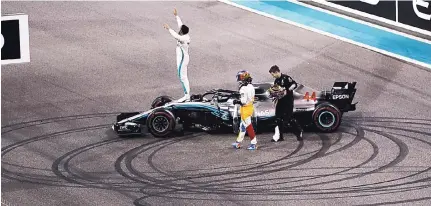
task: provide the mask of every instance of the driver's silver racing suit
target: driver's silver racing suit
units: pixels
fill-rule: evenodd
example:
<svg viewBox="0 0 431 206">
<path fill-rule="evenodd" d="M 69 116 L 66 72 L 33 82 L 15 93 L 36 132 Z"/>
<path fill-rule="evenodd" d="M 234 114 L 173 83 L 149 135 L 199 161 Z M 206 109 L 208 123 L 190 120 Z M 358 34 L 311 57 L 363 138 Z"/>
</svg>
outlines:
<svg viewBox="0 0 431 206">
<path fill-rule="evenodd" d="M 190 98 L 190 87 L 188 78 L 187 73 L 189 61 L 189 46 L 191 39 L 189 35 L 190 34 L 180 35 L 173 30 L 174 29 L 169 29 L 170 34 L 177 40 L 176 53 L 177 67 L 177 71 L 184 93 L 184 97 L 178 100 L 179 101 L 181 102 L 185 100 L 189 100 Z M 178 24 L 178 29 L 179 27 L 180 29 L 183 24 L 179 16 L 175 16 Z"/>
</svg>

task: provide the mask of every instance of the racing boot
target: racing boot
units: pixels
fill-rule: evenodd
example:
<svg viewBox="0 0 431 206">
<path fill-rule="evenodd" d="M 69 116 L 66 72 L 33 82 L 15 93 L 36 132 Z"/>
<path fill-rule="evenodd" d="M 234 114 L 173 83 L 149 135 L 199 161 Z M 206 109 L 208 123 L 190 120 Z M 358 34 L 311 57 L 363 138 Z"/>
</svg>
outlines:
<svg viewBox="0 0 431 206">
<path fill-rule="evenodd" d="M 284 134 L 280 133 L 279 128 L 277 125 L 275 128 L 275 134 L 274 134 L 272 139 L 271 142 L 284 141 L 283 135 Z"/>
<path fill-rule="evenodd" d="M 279 128 L 280 122 L 282 125 L 282 119 L 278 118 L 276 118 L 276 121 L 275 119 L 277 126 L 275 128 L 274 134 L 272 139 L 271 142 L 276 142 L 280 140 L 280 136 L 281 136 L 282 139 L 282 135 L 280 135 L 280 133 Z"/>
<path fill-rule="evenodd" d="M 295 119 L 292 118 L 290 122 L 291 126 L 294 127 L 295 131 L 294 134 L 296 135 L 297 139 L 297 141 L 303 141 L 303 130 L 302 128 Z"/>
<path fill-rule="evenodd" d="M 257 145 L 255 144 L 250 144 L 248 148 L 246 149 L 249 150 L 256 150 L 257 149 Z"/>
<path fill-rule="evenodd" d="M 241 142 L 236 142 L 232 144 L 233 148 L 238 149 L 240 149 L 241 148 L 240 143 Z"/>
<path fill-rule="evenodd" d="M 299 129 L 295 132 L 296 138 L 297 136 L 297 141 L 303 141 L 303 130 L 301 129 L 300 131 Z"/>
</svg>

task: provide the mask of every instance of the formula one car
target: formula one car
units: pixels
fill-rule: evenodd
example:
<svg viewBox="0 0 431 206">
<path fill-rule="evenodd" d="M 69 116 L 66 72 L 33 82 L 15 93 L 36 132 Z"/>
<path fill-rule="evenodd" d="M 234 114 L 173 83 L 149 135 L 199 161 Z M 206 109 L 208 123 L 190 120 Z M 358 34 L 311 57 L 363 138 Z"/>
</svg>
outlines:
<svg viewBox="0 0 431 206">
<path fill-rule="evenodd" d="M 182 131 L 193 128 L 205 131 L 214 131 L 226 128 L 235 133 L 239 133 L 240 115 L 239 105 L 233 104 L 233 100 L 241 98 L 239 92 L 225 89 L 214 89 L 201 94 L 192 95 L 190 102 L 179 103 L 175 102 L 168 96 L 159 96 L 153 101 L 149 110 L 144 112 L 132 112 L 122 113 L 117 116 L 117 121 L 111 128 L 119 135 L 142 134 L 145 129 L 155 137 L 165 137 L 169 136 L 179 129 Z M 356 82 L 351 83 L 347 82 L 335 82 L 330 91 L 318 91 L 300 84 L 294 91 L 294 116 L 303 127 L 305 129 L 312 127 L 322 132 L 335 132 L 340 125 L 342 119 L 343 113 L 356 110 L 356 103 L 352 104 L 356 91 Z M 262 129 L 275 127 L 275 109 L 274 104 L 268 90 L 273 85 L 270 83 L 254 83 L 255 89 L 255 110 L 252 121 L 258 133 Z"/>
</svg>

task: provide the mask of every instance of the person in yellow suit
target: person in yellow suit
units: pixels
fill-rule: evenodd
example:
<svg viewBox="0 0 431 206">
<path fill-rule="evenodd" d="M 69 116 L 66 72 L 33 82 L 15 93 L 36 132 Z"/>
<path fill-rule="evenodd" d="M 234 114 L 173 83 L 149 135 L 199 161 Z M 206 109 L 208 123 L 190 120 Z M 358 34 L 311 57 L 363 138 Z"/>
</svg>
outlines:
<svg viewBox="0 0 431 206">
<path fill-rule="evenodd" d="M 236 142 L 232 144 L 234 148 L 239 149 L 242 142 L 246 133 L 249 135 L 251 142 L 250 146 L 246 149 L 251 150 L 257 150 L 257 140 L 251 119 L 253 115 L 254 111 L 254 107 L 253 103 L 255 98 L 255 90 L 252 84 L 252 77 L 248 71 L 242 70 L 237 73 L 237 81 L 239 84 L 240 100 L 234 100 L 234 104 L 241 104 L 240 110 L 241 120 L 240 126 L 240 130 Z"/>
</svg>

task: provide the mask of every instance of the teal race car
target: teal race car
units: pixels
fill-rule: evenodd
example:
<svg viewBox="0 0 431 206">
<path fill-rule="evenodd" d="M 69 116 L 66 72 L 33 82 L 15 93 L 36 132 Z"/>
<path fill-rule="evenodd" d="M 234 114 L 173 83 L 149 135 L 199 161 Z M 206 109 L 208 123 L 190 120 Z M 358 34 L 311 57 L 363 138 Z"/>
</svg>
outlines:
<svg viewBox="0 0 431 206">
<path fill-rule="evenodd" d="M 119 135 L 134 135 L 148 132 L 157 137 L 167 137 L 173 135 L 177 131 L 182 131 L 196 129 L 206 131 L 229 131 L 238 134 L 240 121 L 239 105 L 232 103 L 240 98 L 238 91 L 222 89 L 214 89 L 201 94 L 192 95 L 190 102 L 175 102 L 170 96 L 159 96 L 153 101 L 149 110 L 142 112 L 127 112 L 118 114 L 116 122 L 112 126 L 113 131 Z M 330 91 L 318 91 L 300 84 L 294 91 L 294 116 L 304 129 L 313 128 L 321 132 L 333 132 L 340 126 L 343 113 L 356 110 L 356 103 L 352 104 L 356 91 L 356 82 L 335 82 Z M 272 98 L 270 96 L 268 90 L 272 85 L 271 83 L 254 83 L 255 91 L 255 109 L 252 120 L 254 126 L 257 132 L 265 131 L 267 129 L 272 129 L 276 126 L 275 119 L 275 109 Z"/>
</svg>

